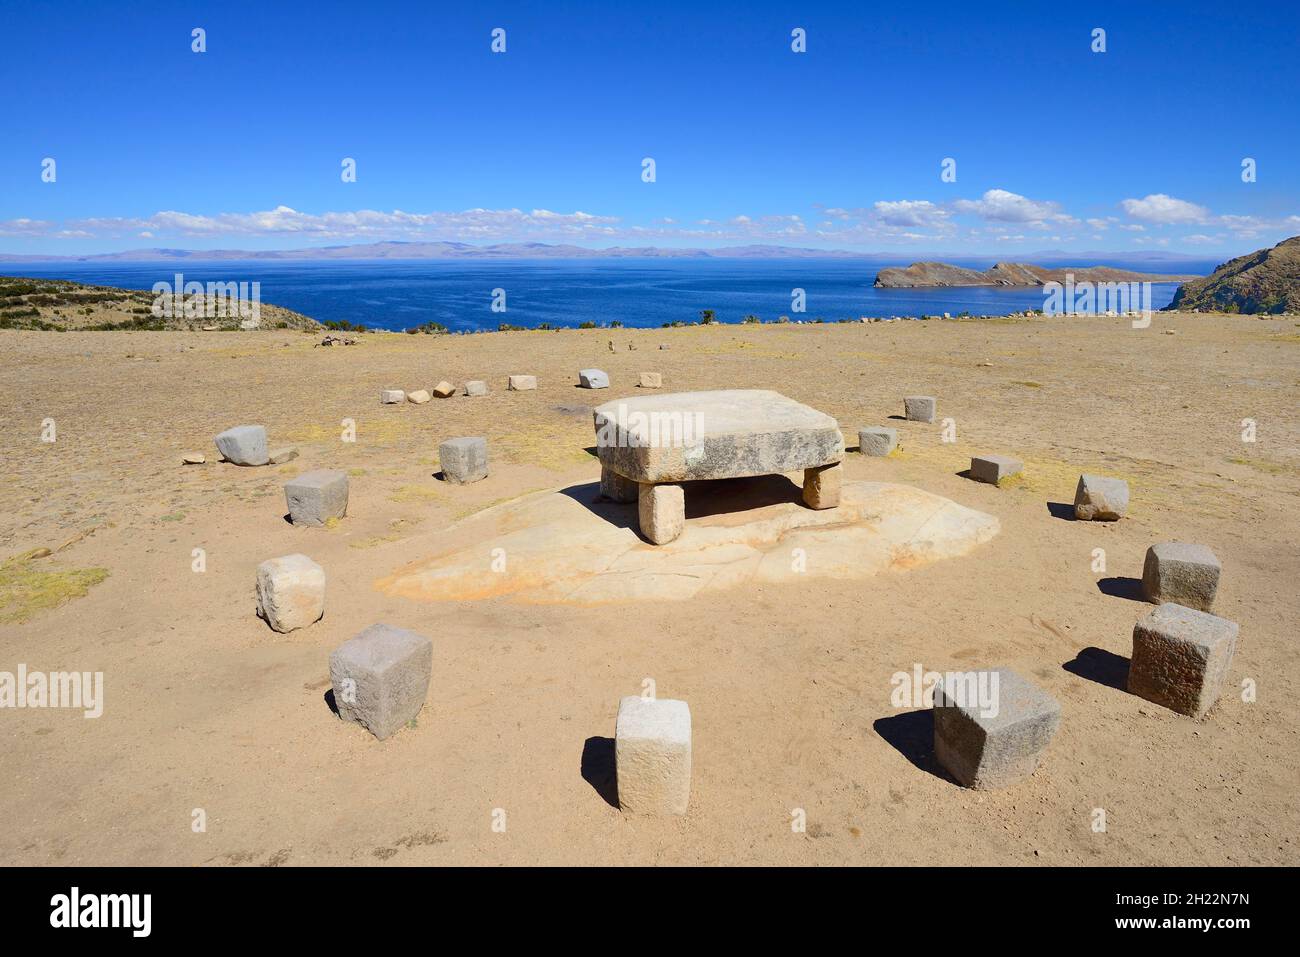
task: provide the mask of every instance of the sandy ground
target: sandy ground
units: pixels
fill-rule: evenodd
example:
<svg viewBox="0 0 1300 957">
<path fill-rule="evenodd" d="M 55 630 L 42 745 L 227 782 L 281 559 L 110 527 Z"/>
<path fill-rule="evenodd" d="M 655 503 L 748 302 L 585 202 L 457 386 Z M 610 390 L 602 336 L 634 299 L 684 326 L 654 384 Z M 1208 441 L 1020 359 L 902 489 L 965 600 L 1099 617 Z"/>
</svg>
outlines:
<svg viewBox="0 0 1300 957">
<path fill-rule="evenodd" d="M 38 564 L 41 569 L 107 568 L 109 577 L 83 597 L 0 629 L 0 669 L 103 671 L 106 703 L 101 719 L 54 709 L 0 711 L 0 861 L 9 864 L 720 864 L 1300 864 L 1300 665 L 1296 654 L 1300 569 L 1300 331 L 1293 320 L 1158 316 L 1149 330 L 1115 319 L 897 323 L 492 334 L 466 337 L 366 336 L 358 347 L 322 349 L 305 333 L 0 333 L 0 558 L 72 542 Z M 449 524 L 526 492 L 596 480 L 588 407 L 630 391 L 640 370 L 663 372 L 666 389 L 769 387 L 837 416 L 852 447 L 860 424 L 898 425 L 904 452 L 890 460 L 849 456 L 848 478 L 908 483 L 1000 518 L 1002 534 L 965 557 L 869 579 L 746 586 L 689 600 L 579 607 L 484 601 L 428 605 L 383 595 L 373 583 L 434 550 Z M 1178 716 L 1122 691 L 1134 621 L 1149 610 L 1130 591 L 1148 545 L 1171 538 L 1209 544 L 1225 566 L 1216 611 L 1242 626 L 1230 690 L 1203 724 Z M 999 792 L 967 792 L 935 768 L 926 714 L 890 704 L 891 675 L 919 664 L 936 671 L 1007 664 L 1060 699 L 1064 720 L 1040 770 L 1018 786 Z M 619 697 L 640 692 L 645 677 L 693 709 L 695 770 L 689 815 L 667 823 L 627 819 L 611 805 L 613 724 Z M 324 699 L 329 651 L 380 619 L 434 638 L 433 683 L 418 722 L 383 743 L 333 717 Z M 301 550 L 328 572 L 327 616 L 309 629 L 279 636 L 253 615 L 254 568 L 262 559 Z M 283 481 L 311 467 L 341 467 L 352 474 L 350 516 L 330 530 L 295 528 L 284 521 Z M 250 470 L 214 463 L 213 434 L 244 421 L 265 423 L 275 444 L 297 444 L 299 460 Z M 1063 518 L 1082 470 L 1127 477 L 1134 493 L 1129 517 L 1112 525 Z M 488 481 L 461 488 L 435 481 L 437 442 L 465 433 L 488 436 L 494 469 Z M 441 380 L 488 379 L 490 397 L 382 407 L 380 388 L 427 388 Z M 1012 453 L 1027 461 L 1025 481 L 997 489 L 958 475 L 980 451 Z M 940 426 L 891 420 L 908 393 L 934 394 L 957 428 L 956 443 L 941 442 Z M 577 369 L 606 368 L 615 387 L 595 394 L 575 387 Z M 539 392 L 506 393 L 506 374 L 537 373 Z M 340 442 L 341 420 L 356 420 L 356 443 Z M 181 467 L 187 451 L 207 452 L 207 466 Z M 1257 442 L 1241 442 L 1244 418 L 1257 421 Z M 39 441 L 44 419 L 56 421 L 57 442 Z M 1258 700 L 1244 702 L 1237 685 L 1254 680 Z M 206 572 L 192 571 L 194 548 L 206 550 Z M 1094 548 L 1106 549 L 1106 572 L 1092 570 Z M 791 829 L 794 808 L 807 812 L 806 832 Z M 1106 832 L 1092 830 L 1095 808 L 1106 810 Z"/>
</svg>

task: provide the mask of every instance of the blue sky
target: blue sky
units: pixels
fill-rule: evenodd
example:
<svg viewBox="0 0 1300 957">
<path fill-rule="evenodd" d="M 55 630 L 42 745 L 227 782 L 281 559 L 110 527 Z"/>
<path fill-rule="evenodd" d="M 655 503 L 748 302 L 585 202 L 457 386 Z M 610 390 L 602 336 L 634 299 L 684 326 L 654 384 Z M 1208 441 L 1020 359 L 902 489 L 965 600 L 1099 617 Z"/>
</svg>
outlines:
<svg viewBox="0 0 1300 957">
<path fill-rule="evenodd" d="M 1166 250 L 1203 256 L 1236 255 L 1300 232 L 1300 4 L 1071 4 L 533 3 L 29 3 L 7 0 L 0 9 L 5 136 L 0 141 L 0 252 L 70 254 L 159 246 L 266 249 L 399 239 L 709 247 L 753 243 L 882 251 Z M 491 52 L 491 30 L 506 30 L 506 53 Z M 356 159 L 357 182 L 340 180 L 344 157 Z M 195 27 L 206 30 L 206 53 L 190 50 Z M 794 28 L 806 30 L 807 53 L 791 50 Z M 1242 160 L 1257 162 L 1257 182 L 1242 182 Z M 956 160 L 956 182 L 939 178 L 944 158 Z M 1106 53 L 1091 52 L 1096 27 L 1106 29 Z M 655 159 L 655 182 L 641 180 L 645 157 Z M 54 159 L 55 182 L 42 182 L 44 159 Z"/>
</svg>

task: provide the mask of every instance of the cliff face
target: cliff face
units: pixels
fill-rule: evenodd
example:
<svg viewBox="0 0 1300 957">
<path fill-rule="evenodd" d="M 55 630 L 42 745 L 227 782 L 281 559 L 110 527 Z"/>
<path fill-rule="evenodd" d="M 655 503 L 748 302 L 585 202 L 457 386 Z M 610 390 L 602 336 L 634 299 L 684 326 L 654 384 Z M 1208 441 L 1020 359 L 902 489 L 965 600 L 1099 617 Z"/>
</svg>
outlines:
<svg viewBox="0 0 1300 957">
<path fill-rule="evenodd" d="M 904 268 L 890 267 L 880 270 L 874 284 L 878 288 L 940 287 L 949 286 L 992 286 L 1023 287 L 1040 286 L 1049 282 L 1065 283 L 1068 275 L 1076 282 L 1171 282 L 1196 278 L 1184 275 L 1149 274 L 1101 266 L 1048 268 L 1025 263 L 998 263 L 988 270 L 979 271 L 937 262 L 918 262 Z"/>
<path fill-rule="evenodd" d="M 1220 265 L 1210 276 L 1185 283 L 1177 290 L 1168 310 L 1199 310 L 1250 313 L 1277 313 L 1300 310 L 1300 235 L 1283 241 L 1273 248 L 1260 250 Z"/>
</svg>

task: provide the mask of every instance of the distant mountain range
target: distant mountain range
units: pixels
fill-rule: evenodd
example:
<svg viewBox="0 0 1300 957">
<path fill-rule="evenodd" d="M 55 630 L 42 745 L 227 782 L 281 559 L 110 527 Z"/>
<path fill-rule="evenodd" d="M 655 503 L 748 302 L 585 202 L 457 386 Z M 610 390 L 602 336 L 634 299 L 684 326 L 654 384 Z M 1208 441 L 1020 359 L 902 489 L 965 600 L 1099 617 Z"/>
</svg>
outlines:
<svg viewBox="0 0 1300 957">
<path fill-rule="evenodd" d="M 1192 275 L 1170 275 L 1147 273 L 1102 266 L 1063 266 L 1051 268 L 1025 263 L 999 262 L 989 269 L 981 271 L 941 262 L 916 262 L 906 267 L 888 267 L 880 270 L 874 284 L 877 288 L 898 288 L 976 286 L 1026 287 L 1041 286 L 1049 282 L 1100 283 L 1129 282 L 1180 282 L 1197 278 Z"/>
<path fill-rule="evenodd" d="M 326 261 L 337 260 L 511 259 L 545 258 L 566 259 L 647 257 L 654 258 L 749 259 L 838 259 L 889 262 L 898 262 L 901 257 L 895 252 L 861 252 L 767 245 L 754 245 L 713 248 L 618 247 L 595 249 L 566 244 L 531 243 L 507 243 L 483 246 L 457 242 L 385 242 L 268 251 L 231 249 L 195 250 L 168 248 L 150 248 L 89 255 L 25 255 L 0 253 L 0 262 L 159 262 L 260 260 Z M 1161 252 L 1102 252 L 1068 253 L 1059 250 L 1025 254 L 1027 258 L 1042 262 L 1113 259 L 1128 262 L 1175 263 L 1196 258 Z M 970 260 L 986 258 L 957 253 L 937 255 L 942 258 Z"/>
</svg>

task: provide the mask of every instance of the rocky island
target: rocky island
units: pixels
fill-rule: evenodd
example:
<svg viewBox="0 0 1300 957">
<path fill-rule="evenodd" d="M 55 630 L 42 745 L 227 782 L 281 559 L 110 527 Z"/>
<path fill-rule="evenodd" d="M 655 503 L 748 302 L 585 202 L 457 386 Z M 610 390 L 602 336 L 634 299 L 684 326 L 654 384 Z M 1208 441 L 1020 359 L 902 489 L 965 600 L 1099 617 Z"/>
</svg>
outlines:
<svg viewBox="0 0 1300 957">
<path fill-rule="evenodd" d="M 1167 310 L 1242 313 L 1284 313 L 1300 309 L 1300 235 L 1285 240 L 1270 249 L 1263 249 L 1231 260 L 1217 267 L 1210 276 L 1188 281 L 1177 290 Z"/>
<path fill-rule="evenodd" d="M 1104 266 L 1050 268 L 1024 263 L 998 263 L 988 270 L 981 271 L 939 262 L 918 262 L 905 267 L 887 267 L 878 272 L 874 285 L 878 288 L 897 288 L 975 286 L 1030 287 L 1053 282 L 1064 283 L 1069 275 L 1074 283 L 1143 282 L 1179 282 L 1200 278 L 1189 275 L 1165 275 L 1144 273 Z"/>
</svg>

